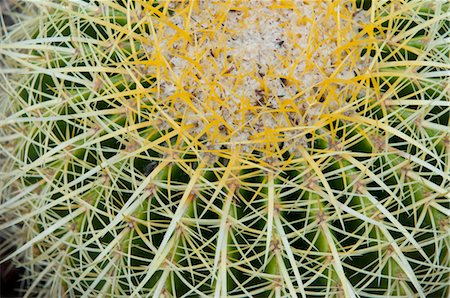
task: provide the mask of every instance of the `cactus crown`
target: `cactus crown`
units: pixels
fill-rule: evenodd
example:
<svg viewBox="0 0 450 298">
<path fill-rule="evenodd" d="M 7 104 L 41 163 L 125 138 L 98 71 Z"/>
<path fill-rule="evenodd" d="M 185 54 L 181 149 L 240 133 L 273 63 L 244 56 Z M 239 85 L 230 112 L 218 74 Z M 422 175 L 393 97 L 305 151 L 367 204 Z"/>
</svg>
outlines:
<svg viewBox="0 0 450 298">
<path fill-rule="evenodd" d="M 287 1 L 282 3 L 214 1 L 210 2 L 166 3 L 166 7 L 173 10 L 172 14 L 162 12 L 151 21 L 151 33 L 144 46 L 150 57 L 141 63 L 142 71 L 156 78 L 154 106 L 162 107 L 162 113 L 172 119 L 180 119 L 178 125 L 189 140 L 203 152 L 223 154 L 229 150 L 240 150 L 246 158 L 260 164 L 261 157 L 268 159 L 280 159 L 285 152 L 295 153 L 298 141 L 305 147 L 306 135 L 325 125 L 333 117 L 332 112 L 340 108 L 340 112 L 353 110 L 355 100 L 362 89 L 362 73 L 367 64 L 361 54 L 367 32 L 357 32 L 364 25 L 353 14 L 365 14 L 368 22 L 368 12 L 359 10 L 350 2 L 295 2 Z M 162 122 L 170 126 L 169 121 L 163 118 Z"/>
<path fill-rule="evenodd" d="M 1 262 L 13 259 L 27 268 L 24 280 L 28 296 L 177 297 L 402 297 L 407 296 L 427 297 L 448 295 L 450 276 L 449 235 L 450 197 L 449 70 L 450 6 L 446 1 L 411 0 L 381 1 L 333 0 L 325 1 L 80 1 L 76 0 L 22 2 L 21 13 L 11 15 L 19 21 L 0 34 L 1 83 L 0 151 L 6 161 L 1 171 L 0 236 L 13 239 L 17 249 Z"/>
</svg>

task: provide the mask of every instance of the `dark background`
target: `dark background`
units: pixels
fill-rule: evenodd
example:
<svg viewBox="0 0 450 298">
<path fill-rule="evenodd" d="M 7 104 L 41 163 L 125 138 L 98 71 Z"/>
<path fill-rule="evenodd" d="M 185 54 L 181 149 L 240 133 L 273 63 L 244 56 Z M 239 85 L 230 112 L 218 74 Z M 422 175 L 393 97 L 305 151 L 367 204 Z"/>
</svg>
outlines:
<svg viewBox="0 0 450 298">
<path fill-rule="evenodd" d="M 5 262 L 0 264 L 0 298 L 15 298 L 22 297 L 18 291 L 20 287 L 20 278 L 23 272 L 23 270 L 16 267 L 13 263 L 9 262 Z M 4 259 L 10 251 L 0 251 L 0 260 Z M 7 240 L 7 239 L 0 238 L 0 246 L 3 246 Z"/>
</svg>

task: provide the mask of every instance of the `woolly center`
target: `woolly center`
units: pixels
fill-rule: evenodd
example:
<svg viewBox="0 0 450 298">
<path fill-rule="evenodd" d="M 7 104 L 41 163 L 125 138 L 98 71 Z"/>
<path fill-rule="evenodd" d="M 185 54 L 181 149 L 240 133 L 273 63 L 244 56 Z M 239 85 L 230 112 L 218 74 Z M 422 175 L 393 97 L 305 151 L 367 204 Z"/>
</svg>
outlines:
<svg viewBox="0 0 450 298">
<path fill-rule="evenodd" d="M 186 4 L 176 1 L 167 3 L 170 17 L 152 19 L 153 33 L 147 49 L 153 53 L 154 65 L 151 69 L 157 79 L 158 86 L 157 99 L 171 118 L 180 119 L 188 138 L 202 142 L 210 148 L 238 148 L 244 152 L 264 151 L 269 156 L 282 146 L 291 152 L 306 144 L 306 131 L 322 127 L 336 112 L 345 113 L 352 109 L 351 102 L 361 90 L 361 75 L 366 71 L 367 63 L 361 56 L 362 46 L 358 41 L 362 22 L 367 22 L 365 12 L 356 9 L 353 1 L 192 1 Z"/>
</svg>

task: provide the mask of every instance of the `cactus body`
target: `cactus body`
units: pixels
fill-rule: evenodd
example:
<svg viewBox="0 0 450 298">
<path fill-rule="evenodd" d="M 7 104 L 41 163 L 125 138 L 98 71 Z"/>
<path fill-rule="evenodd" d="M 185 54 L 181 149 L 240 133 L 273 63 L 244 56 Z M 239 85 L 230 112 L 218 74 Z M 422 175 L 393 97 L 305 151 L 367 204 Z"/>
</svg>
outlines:
<svg viewBox="0 0 450 298">
<path fill-rule="evenodd" d="M 0 34 L 1 84 L 0 150 L 5 161 L 1 173 L 0 235 L 17 248 L 0 262 L 13 260 L 25 268 L 24 294 L 34 297 L 446 297 L 450 294 L 450 89 L 450 4 L 446 1 L 354 1 L 350 0 L 318 1 L 36 1 L 24 2 L 14 24 Z"/>
</svg>

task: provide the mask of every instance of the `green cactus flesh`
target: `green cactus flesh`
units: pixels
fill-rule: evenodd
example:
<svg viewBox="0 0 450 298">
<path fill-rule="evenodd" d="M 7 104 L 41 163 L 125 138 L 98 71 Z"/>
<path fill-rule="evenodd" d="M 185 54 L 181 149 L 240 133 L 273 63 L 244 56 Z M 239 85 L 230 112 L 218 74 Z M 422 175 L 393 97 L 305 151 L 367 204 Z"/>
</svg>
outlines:
<svg viewBox="0 0 450 298">
<path fill-rule="evenodd" d="M 0 175 L 0 237 L 7 240 L 0 250 L 17 247 L 0 262 L 12 261 L 25 269 L 22 292 L 28 297 L 450 297 L 450 3 L 443 0 L 358 1 L 354 0 L 305 1 L 68 1 L 18 1 L 19 9 L 10 16 L 16 24 L 1 28 L 0 39 L 0 155 L 4 162 Z"/>
</svg>

